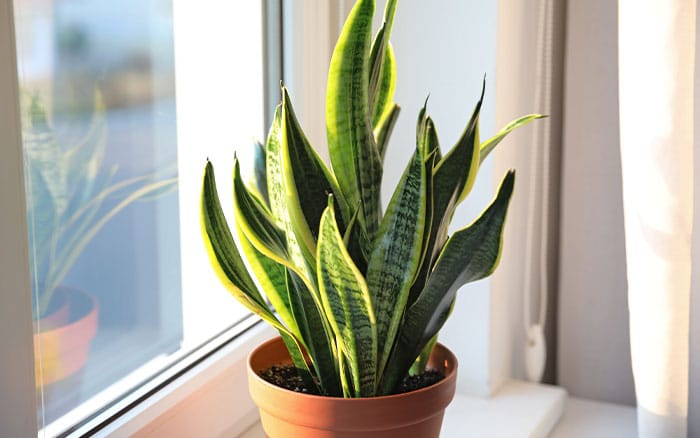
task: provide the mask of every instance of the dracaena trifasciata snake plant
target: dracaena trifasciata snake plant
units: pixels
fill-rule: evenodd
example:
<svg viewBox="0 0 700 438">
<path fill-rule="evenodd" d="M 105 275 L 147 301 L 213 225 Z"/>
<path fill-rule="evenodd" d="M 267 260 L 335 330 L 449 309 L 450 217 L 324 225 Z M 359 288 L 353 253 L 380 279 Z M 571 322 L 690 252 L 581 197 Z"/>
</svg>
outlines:
<svg viewBox="0 0 700 438">
<path fill-rule="evenodd" d="M 514 184 L 514 171 L 507 172 L 493 201 L 475 222 L 448 236 L 448 227 L 456 207 L 472 189 L 480 163 L 509 132 L 541 116 L 532 114 L 514 121 L 487 142 L 480 143 L 478 124 L 483 92 L 459 141 L 444 157 L 441 152 L 434 123 L 424 108 L 418 116 L 416 149 L 384 213 L 379 204 L 384 152 L 400 108 L 392 101 L 395 85 L 395 63 L 389 39 L 397 0 L 388 1 L 381 29 L 372 40 L 371 29 L 375 0 L 359 0 L 351 10 L 331 59 L 326 102 L 327 134 L 332 170 L 327 167 L 308 142 L 295 115 L 287 90 L 282 87 L 282 102 L 278 107 L 265 145 L 258 145 L 255 175 L 249 185 L 243 181 L 237 159 L 234 164 L 233 184 L 235 224 L 241 247 L 257 284 L 246 268 L 220 206 L 211 162 L 206 164 L 201 202 L 203 235 L 214 269 L 235 298 L 277 329 L 307 386 L 321 395 L 363 397 L 391 394 L 408 372 L 422 372 L 440 329 L 449 315 L 458 287 L 491 274 L 499 261 L 504 221 Z"/>
</svg>

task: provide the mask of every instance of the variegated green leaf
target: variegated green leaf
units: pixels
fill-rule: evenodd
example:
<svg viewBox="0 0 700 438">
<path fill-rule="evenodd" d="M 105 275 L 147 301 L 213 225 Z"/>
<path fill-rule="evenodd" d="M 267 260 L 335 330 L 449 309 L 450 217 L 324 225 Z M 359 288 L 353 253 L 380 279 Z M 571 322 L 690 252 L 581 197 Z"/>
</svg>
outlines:
<svg viewBox="0 0 700 438">
<path fill-rule="evenodd" d="M 266 183 L 270 205 L 271 215 L 277 226 L 286 231 L 289 220 L 286 205 L 286 193 L 282 168 L 281 143 L 281 118 L 282 106 L 280 103 L 275 110 L 273 121 L 268 134 L 265 147 L 266 177 Z"/>
<path fill-rule="evenodd" d="M 397 5 L 397 0 L 388 0 L 385 7 L 384 18 L 383 22 L 374 40 L 371 48 L 369 61 L 370 65 L 369 86 L 369 91 L 370 113 L 372 117 L 373 126 L 375 126 L 385 111 L 388 110 L 392 102 L 396 79 L 396 70 L 393 49 L 390 44 L 390 40 L 393 23 Z"/>
<path fill-rule="evenodd" d="M 415 302 L 407 309 L 403 325 L 399 334 L 397 347 L 390 360 L 389 373 L 385 373 L 385 378 L 381 383 L 381 393 L 390 393 L 407 372 L 418 355 L 433 336 L 435 336 L 446 320 L 452 302 L 458 289 L 463 285 L 490 275 L 497 266 L 501 252 L 503 227 L 514 184 L 514 171 L 509 171 L 504 178 L 495 199 L 476 221 L 455 233 L 447 242 L 425 287 Z"/>
<path fill-rule="evenodd" d="M 426 282 L 429 273 L 433 265 L 433 254 L 438 246 L 441 248 L 447 238 L 446 231 L 444 236 L 438 233 L 439 225 L 443 222 L 443 218 L 435 216 L 433 203 L 434 199 L 434 192 L 432 170 L 437 160 L 437 156 L 438 150 L 433 149 L 428 158 L 424 163 L 427 178 L 426 181 L 426 209 L 424 229 L 422 235 L 421 252 L 421 256 L 418 270 L 410 291 L 407 305 L 411 305 L 415 301 Z M 445 231 L 447 228 L 447 224 L 445 224 Z"/>
<path fill-rule="evenodd" d="M 434 348 L 437 343 L 438 339 L 438 333 L 430 339 L 416 359 L 409 370 L 409 376 L 418 375 L 422 373 L 426 370 L 431 355 Z M 448 316 L 451 315 L 454 309 L 456 301 L 456 295 L 451 304 L 448 312 Z"/>
<path fill-rule="evenodd" d="M 456 145 L 444 156 L 435 169 L 434 176 L 436 195 L 436 208 L 439 213 L 456 192 L 458 204 L 464 199 L 474 185 L 479 164 L 479 116 L 485 90 L 485 81 L 482 86 L 481 96 L 475 108 L 470 120 Z"/>
<path fill-rule="evenodd" d="M 351 218 L 345 230 L 343 238 L 344 244 L 360 272 L 366 272 L 367 265 L 370 254 L 364 252 L 365 249 L 369 250 L 369 245 L 365 236 L 362 235 L 363 231 L 357 222 L 358 220 L 359 209 L 357 209 L 355 213 Z"/>
<path fill-rule="evenodd" d="M 359 221 L 370 243 L 374 238 L 380 221 L 380 203 L 381 161 L 375 142 L 370 120 L 369 105 L 369 78 L 370 70 L 369 59 L 372 19 L 375 5 L 373 0 L 359 0 L 353 8 L 344 26 L 332 56 L 329 72 L 326 100 L 326 120 L 329 152 L 333 169 L 348 206 L 354 207 L 359 205 L 361 211 Z"/>
<path fill-rule="evenodd" d="M 253 280 L 250 276 L 240 255 L 221 208 L 217 192 L 213 167 L 208 161 L 205 171 L 201 201 L 201 220 L 203 237 L 212 266 L 217 275 L 222 282 L 231 292 L 238 299 L 251 310 L 263 317 L 271 315 L 266 303 L 258 291 Z"/>
<path fill-rule="evenodd" d="M 271 218 L 284 233 L 286 239 L 288 262 L 310 287 L 315 288 L 311 280 L 315 278 L 313 272 L 316 263 L 308 264 L 308 254 L 304 253 L 295 232 L 289 207 L 287 185 L 287 170 L 284 166 L 283 158 L 282 131 L 282 103 L 276 107 L 274 120 L 267 138 L 266 150 L 267 183 L 270 202 Z M 294 202 L 298 215 L 304 213 L 299 213 L 298 202 Z"/>
<path fill-rule="evenodd" d="M 254 248 L 261 252 L 262 254 L 294 271 L 305 283 L 309 289 L 315 292 L 316 288 L 314 279 L 306 268 L 306 263 L 304 257 L 297 263 L 293 256 L 292 247 L 289 243 L 290 233 L 286 233 L 277 226 L 270 215 L 254 196 L 249 193 L 241 178 L 239 165 L 237 159 L 234 159 L 234 179 L 233 183 L 234 199 L 234 215 L 240 230 L 248 239 Z M 316 292 L 314 296 L 319 300 Z"/>
<path fill-rule="evenodd" d="M 318 280 L 324 308 L 339 343 L 338 348 L 344 353 L 352 378 L 352 388 L 350 392 L 354 396 L 373 396 L 376 390 L 377 338 L 375 316 L 366 283 L 361 273 L 354 264 L 344 245 L 338 229 L 331 199 L 329 205 L 323 215 L 317 250 L 317 264 Z"/>
<path fill-rule="evenodd" d="M 386 45 L 385 54 L 382 60 L 382 66 L 380 72 L 379 82 L 376 85 L 376 90 L 371 89 L 373 85 L 370 81 L 370 106 L 372 126 L 376 130 L 381 120 L 392 108 L 394 104 L 393 101 L 396 85 L 396 63 L 392 45 L 387 40 Z M 377 39 L 383 39 L 386 35 L 383 28 L 380 32 L 375 40 L 373 51 L 374 52 L 376 45 L 381 43 Z M 374 74 L 374 64 L 372 74 Z"/>
<path fill-rule="evenodd" d="M 318 307 L 311 293 L 302 280 L 292 270 L 287 270 L 286 283 L 289 294 L 288 298 L 291 305 L 292 312 L 298 324 L 304 344 L 308 352 L 324 395 L 333 396 L 341 396 L 342 391 L 338 376 L 339 365 L 337 361 L 337 356 L 335 342 L 335 336 L 326 317 L 322 312 L 322 308 Z"/>
<path fill-rule="evenodd" d="M 329 171 L 319 156 L 309 143 L 295 115 L 287 89 L 282 87 L 283 97 L 281 119 L 281 131 L 282 169 L 284 176 L 284 186 L 286 190 L 286 206 L 296 235 L 309 254 L 315 254 L 315 243 L 318 236 L 318 230 L 321 216 L 326 207 L 329 194 L 334 194 L 335 202 L 341 217 L 341 229 L 344 229 L 343 214 L 348 215 L 348 210 L 334 176 Z"/>
<path fill-rule="evenodd" d="M 395 104 L 385 113 L 374 130 L 374 134 L 376 141 L 379 154 L 383 163 L 390 137 L 400 112 L 400 107 Z"/>
<path fill-rule="evenodd" d="M 435 153 L 436 159 L 436 164 L 442 159 L 442 155 L 439 144 L 439 139 L 436 127 L 432 119 L 428 115 L 426 122 L 427 125 L 426 130 L 426 136 L 427 150 L 426 157 L 430 155 L 431 153 Z"/>
<path fill-rule="evenodd" d="M 478 171 L 479 157 L 478 123 L 485 87 L 484 83 L 480 100 L 478 101 L 470 120 L 457 144 L 438 163 L 433 171 L 430 219 L 430 230 L 427 234 L 426 253 L 417 281 L 412 290 L 410 303 L 417 297 L 438 255 L 447 239 L 448 227 L 451 221 L 460 196 L 466 196 L 473 185 Z M 423 135 L 427 149 L 434 150 L 436 159 L 440 156 L 440 150 L 437 134 L 431 119 L 426 115 L 424 119 L 419 117 L 419 132 L 422 119 L 425 126 Z"/>
<path fill-rule="evenodd" d="M 349 368 L 347 364 L 347 359 L 344 353 L 341 349 L 337 349 L 336 353 L 337 355 L 337 362 L 339 366 L 338 370 L 340 377 L 343 396 L 345 398 L 352 398 L 354 393 L 352 387 L 352 377 Z M 338 338 L 337 339 L 336 345 L 342 345 L 342 339 Z"/>
<path fill-rule="evenodd" d="M 445 214 L 436 214 L 434 180 L 433 170 L 440 157 L 440 150 L 438 138 L 435 126 L 432 120 L 427 114 L 427 101 L 419 115 L 417 125 L 417 143 L 426 158 L 425 166 L 428 173 L 426 195 L 426 219 L 424 231 L 420 267 L 409 296 L 408 305 L 412 304 L 424 286 L 433 262 L 447 237 L 446 232 L 449 221 Z M 444 228 L 444 234 L 439 232 L 442 224 Z"/>
<path fill-rule="evenodd" d="M 377 236 L 367 271 L 367 283 L 372 299 L 372 303 L 377 320 L 377 336 L 379 360 L 378 372 L 380 377 L 394 344 L 394 340 L 403 315 L 401 309 L 405 308 L 411 286 L 419 266 L 422 251 L 423 235 L 425 224 L 427 177 L 421 150 L 417 147 L 411 161 L 407 167 L 388 206 Z"/>
<path fill-rule="evenodd" d="M 255 248 L 237 223 L 238 233 L 242 251 L 246 256 L 247 260 L 265 295 L 279 315 L 280 318 L 287 328 L 297 337 L 304 339 L 293 315 L 287 289 L 287 268 L 283 265 L 266 256 Z"/>
<path fill-rule="evenodd" d="M 428 98 L 426 98 L 424 105 L 419 112 L 416 128 L 416 145 L 420 150 L 423 157 L 426 158 L 428 157 L 431 151 L 430 149 L 436 145 L 429 144 L 428 129 L 429 129 L 428 124 L 429 117 L 427 114 L 427 108 Z"/>
<path fill-rule="evenodd" d="M 314 389 L 315 385 L 305 360 L 302 347 L 299 341 L 275 316 L 265 302 L 247 271 L 236 245 L 225 218 L 218 198 L 213 167 L 210 162 L 206 164 L 201 200 L 201 222 L 203 238 L 212 267 L 222 283 L 227 289 L 240 303 L 277 329 L 284 340 L 294 364 L 300 371 L 302 377 L 310 388 Z"/>
<path fill-rule="evenodd" d="M 548 116 L 537 114 L 532 114 L 523 116 L 509 123 L 498 133 L 480 145 L 480 164 L 509 133 L 516 129 L 529 123 L 534 120 L 547 117 Z"/>
<path fill-rule="evenodd" d="M 437 307 L 437 311 L 433 311 L 423 334 L 423 341 L 427 342 L 441 327 L 448 313 L 455 294 L 458 288 L 467 283 L 487 277 L 495 270 L 500 259 L 502 244 L 503 229 L 511 196 L 514 188 L 515 172 L 511 170 L 505 175 L 495 199 L 474 223 L 456 232 L 448 240 L 429 279 L 424 291 L 408 312 L 407 316 L 427 315 L 425 309 L 432 310 L 437 298 L 442 297 Z"/>
<path fill-rule="evenodd" d="M 286 239 L 283 230 L 278 228 L 264 208 L 248 191 L 242 179 L 238 159 L 235 157 L 233 184 L 235 218 L 240 229 L 258 251 L 278 262 L 284 264 L 289 264 Z"/>
<path fill-rule="evenodd" d="M 288 294 L 287 300 L 291 314 L 295 321 L 301 337 L 317 369 L 317 374 L 322 390 L 330 394 L 339 394 L 337 379 L 335 377 L 332 347 L 329 343 L 330 327 L 319 310 L 323 307 L 314 284 L 307 276 L 308 272 L 300 268 L 290 260 L 284 234 L 273 222 L 256 200 L 246 189 L 241 180 L 239 167 L 237 159 L 234 163 L 234 201 L 237 224 L 243 235 L 242 238 L 247 238 L 253 248 L 265 256 L 289 269 L 291 273 L 285 272 L 284 278 Z M 250 260 L 258 255 L 254 252 L 246 254 Z M 290 282 L 289 276 L 299 281 Z"/>
</svg>

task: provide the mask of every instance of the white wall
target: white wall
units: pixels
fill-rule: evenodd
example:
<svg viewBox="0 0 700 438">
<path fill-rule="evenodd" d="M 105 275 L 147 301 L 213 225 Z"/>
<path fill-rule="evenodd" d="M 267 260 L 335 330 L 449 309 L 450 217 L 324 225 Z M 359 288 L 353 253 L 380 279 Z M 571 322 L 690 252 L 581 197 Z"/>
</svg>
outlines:
<svg viewBox="0 0 700 438">
<path fill-rule="evenodd" d="M 555 383 L 557 334 L 556 321 L 558 271 L 560 172 L 563 107 L 563 81 L 566 2 L 551 2 L 546 10 L 541 0 L 499 0 L 496 113 L 497 126 L 503 125 L 521 115 L 535 112 L 549 115 L 547 119 L 536 121 L 510 135 L 507 142 L 495 152 L 495 178 L 508 168 L 516 168 L 516 186 L 509 210 L 504 237 L 504 246 L 500 267 L 493 277 L 493 298 L 492 309 L 494 346 L 492 363 L 495 379 L 525 378 L 526 325 L 540 324 L 540 312 L 544 313 L 544 330 L 547 358 L 543 379 L 546 383 Z M 530 315 L 525 316 L 525 296 L 529 292 Z M 546 309 L 539 309 L 542 295 L 547 297 Z"/>
<path fill-rule="evenodd" d="M 604 0 L 569 2 L 566 56 L 564 142 L 562 169 L 562 204 L 561 221 L 558 374 L 559 383 L 570 391 L 571 395 L 618 403 L 634 404 L 635 400 L 630 360 L 628 311 L 618 123 L 617 3 Z"/>
<path fill-rule="evenodd" d="M 385 206 L 391 196 L 391 191 L 400 177 L 415 147 L 415 129 L 418 112 L 429 94 L 428 111 L 436 123 L 443 151 L 449 149 L 457 141 L 469 118 L 480 93 L 483 76 L 487 78 L 486 96 L 481 118 L 481 136 L 486 139 L 495 132 L 494 115 L 497 2 L 454 0 L 435 2 L 420 0 L 399 0 L 392 37 L 397 63 L 397 85 L 395 101 L 403 108 L 387 150 L 382 198 Z M 490 282 L 486 280 L 465 286 L 459 294 L 455 311 L 440 335 L 440 340 L 454 350 L 460 362 L 458 390 L 464 393 L 485 395 L 489 393 L 489 346 Z M 493 167 L 489 160 L 482 168 L 472 193 L 455 215 L 453 230 L 470 223 L 489 202 L 493 195 Z M 377 10 L 382 13 L 385 1 L 377 1 Z"/>
</svg>

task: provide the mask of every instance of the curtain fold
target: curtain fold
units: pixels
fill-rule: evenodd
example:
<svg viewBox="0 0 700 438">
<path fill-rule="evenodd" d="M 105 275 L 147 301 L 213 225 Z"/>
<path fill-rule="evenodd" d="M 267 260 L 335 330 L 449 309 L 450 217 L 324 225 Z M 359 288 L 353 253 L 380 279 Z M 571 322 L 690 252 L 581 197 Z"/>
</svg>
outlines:
<svg viewBox="0 0 700 438">
<path fill-rule="evenodd" d="M 638 411 L 639 437 L 686 437 L 687 432 L 689 362 L 689 319 L 693 209 L 693 103 L 696 0 L 620 0 L 618 8 L 620 141 L 622 166 L 632 366 L 634 374 Z"/>
</svg>

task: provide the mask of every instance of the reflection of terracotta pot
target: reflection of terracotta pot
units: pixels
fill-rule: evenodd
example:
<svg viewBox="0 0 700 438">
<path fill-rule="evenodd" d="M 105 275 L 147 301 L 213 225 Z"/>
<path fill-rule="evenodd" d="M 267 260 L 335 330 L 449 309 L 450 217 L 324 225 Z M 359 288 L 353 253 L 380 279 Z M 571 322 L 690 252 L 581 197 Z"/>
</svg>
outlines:
<svg viewBox="0 0 700 438">
<path fill-rule="evenodd" d="M 432 386 L 407 393 L 380 397 L 349 399 L 308 395 L 287 390 L 269 383 L 258 376 L 257 372 L 275 365 L 291 364 L 291 360 L 280 337 L 264 343 L 251 353 L 248 359 L 248 379 L 251 396 L 259 408 L 262 425 L 269 438 L 326 438 L 335 437 L 376 438 L 439 437 L 444 411 L 454 396 L 457 372 L 457 361 L 453 354 L 439 343 L 434 350 L 428 366 L 444 373 L 446 378 Z"/>
<path fill-rule="evenodd" d="M 61 288 L 56 290 L 52 299 L 46 316 L 42 317 L 38 322 L 35 322 L 34 332 L 43 331 L 48 331 L 66 325 L 68 322 L 70 314 L 69 303 L 67 297 L 68 293 L 66 289 Z"/>
<path fill-rule="evenodd" d="M 47 385 L 63 379 L 83 368 L 87 359 L 90 344 L 97 332 L 98 304 L 94 297 L 77 290 L 65 288 L 56 289 L 58 305 L 58 310 L 39 321 L 37 327 L 38 331 L 34 335 L 34 346 L 36 386 Z"/>
</svg>

